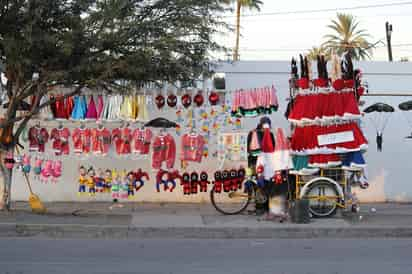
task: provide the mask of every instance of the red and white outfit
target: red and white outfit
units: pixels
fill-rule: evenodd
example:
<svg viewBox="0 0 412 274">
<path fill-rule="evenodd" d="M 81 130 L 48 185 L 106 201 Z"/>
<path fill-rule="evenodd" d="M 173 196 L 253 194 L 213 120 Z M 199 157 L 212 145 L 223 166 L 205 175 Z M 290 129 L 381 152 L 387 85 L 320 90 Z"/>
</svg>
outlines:
<svg viewBox="0 0 412 274">
<path fill-rule="evenodd" d="M 153 142 L 152 165 L 153 169 L 160 169 L 163 162 L 166 162 L 166 167 L 170 169 L 173 168 L 175 160 L 176 154 L 176 146 L 173 137 L 169 134 L 163 135 L 156 136 Z"/>
<path fill-rule="evenodd" d="M 198 134 L 186 134 L 182 136 L 181 147 L 181 157 L 180 157 L 182 161 L 186 161 L 201 162 L 203 154 L 205 142 L 204 137 Z"/>
<path fill-rule="evenodd" d="M 119 128 L 113 129 L 112 134 L 112 138 L 115 145 L 116 151 L 118 155 L 126 155 L 131 153 L 131 144 L 133 136 L 132 131 L 130 128 L 126 127 L 124 128 Z"/>
<path fill-rule="evenodd" d="M 91 149 L 91 130 L 87 128 L 81 129 L 83 128 L 76 128 L 73 133 L 72 136 L 74 151 L 77 154 L 86 154 L 90 153 Z"/>
<path fill-rule="evenodd" d="M 101 155 L 107 155 L 108 152 L 110 148 L 111 142 L 111 135 L 110 131 L 106 128 L 95 128 L 91 130 L 91 137 L 92 149 L 93 153 Z"/>
<path fill-rule="evenodd" d="M 70 132 L 68 128 L 54 128 L 51 132 L 50 137 L 53 142 L 52 147 L 56 156 L 64 155 L 68 155 L 70 151 L 69 140 L 70 136 Z"/>
<path fill-rule="evenodd" d="M 29 151 L 34 152 L 39 152 L 43 153 L 45 150 L 45 145 L 48 141 L 49 137 L 49 135 L 46 129 L 35 126 L 36 127 L 31 127 L 29 130 L 28 136 L 29 142 Z"/>
<path fill-rule="evenodd" d="M 152 131 L 148 128 L 145 128 L 141 129 L 136 129 L 133 133 L 134 144 L 133 149 L 133 153 L 138 154 L 144 155 L 148 155 L 150 150 L 150 146 L 153 135 Z"/>
</svg>

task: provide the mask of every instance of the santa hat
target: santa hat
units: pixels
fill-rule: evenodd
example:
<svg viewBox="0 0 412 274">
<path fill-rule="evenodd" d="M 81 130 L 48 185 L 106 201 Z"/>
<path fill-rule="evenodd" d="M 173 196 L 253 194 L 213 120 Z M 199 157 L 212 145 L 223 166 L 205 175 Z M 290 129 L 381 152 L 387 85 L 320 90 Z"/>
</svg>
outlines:
<svg viewBox="0 0 412 274">
<path fill-rule="evenodd" d="M 275 146 L 272 139 L 271 133 L 269 128 L 265 128 L 262 140 L 262 152 L 266 153 L 270 153 L 274 152 L 275 148 Z"/>
</svg>

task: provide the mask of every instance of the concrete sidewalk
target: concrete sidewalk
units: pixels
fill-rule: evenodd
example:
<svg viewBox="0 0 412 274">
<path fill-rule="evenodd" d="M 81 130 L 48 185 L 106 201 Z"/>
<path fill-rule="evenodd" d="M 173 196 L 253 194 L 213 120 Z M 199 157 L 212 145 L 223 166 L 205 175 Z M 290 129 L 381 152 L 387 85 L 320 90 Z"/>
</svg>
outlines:
<svg viewBox="0 0 412 274">
<path fill-rule="evenodd" d="M 263 218 L 248 214 L 232 216 L 224 216 L 220 214 L 209 204 L 183 204 L 125 203 L 120 206 L 109 203 L 47 203 L 48 213 L 44 215 L 32 214 L 27 203 L 15 203 L 10 213 L 0 212 L 0 237 L 34 237 L 61 238 L 226 238 L 373 238 L 391 237 L 404 238 L 412 238 L 412 204 L 399 204 L 391 203 L 362 205 L 360 213 L 355 215 L 351 214 L 333 218 L 321 219 L 313 219 L 310 224 L 279 223 L 278 221 L 268 221 Z"/>
</svg>

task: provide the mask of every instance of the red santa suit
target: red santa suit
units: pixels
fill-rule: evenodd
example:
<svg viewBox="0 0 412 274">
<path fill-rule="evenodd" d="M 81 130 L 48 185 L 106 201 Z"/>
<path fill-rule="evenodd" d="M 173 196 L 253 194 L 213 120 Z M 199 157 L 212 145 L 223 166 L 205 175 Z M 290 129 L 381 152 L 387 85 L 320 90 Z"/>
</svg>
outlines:
<svg viewBox="0 0 412 274">
<path fill-rule="evenodd" d="M 82 129 L 83 128 L 76 128 L 73 133 L 72 136 L 74 148 L 74 152 L 77 154 L 81 154 L 83 153 L 87 154 L 90 153 L 91 149 L 91 130 L 86 128 Z"/>
<path fill-rule="evenodd" d="M 188 161 L 201 162 L 202 157 L 205 143 L 203 136 L 196 134 L 186 134 L 182 136 L 181 151 L 181 160 Z"/>
<path fill-rule="evenodd" d="M 109 130 L 105 128 L 95 128 L 91 130 L 91 137 L 92 149 L 93 153 L 101 155 L 107 155 L 108 152 L 110 148 L 111 140 L 111 134 Z"/>
<path fill-rule="evenodd" d="M 166 135 L 160 135 L 156 137 L 155 138 L 153 142 L 152 165 L 153 169 L 160 169 L 163 162 L 165 161 L 166 163 L 167 168 L 173 168 L 175 160 L 176 154 L 176 146 L 173 137 L 169 134 Z"/>
<path fill-rule="evenodd" d="M 132 131 L 130 128 L 126 127 L 124 128 L 117 128 L 112 131 L 112 138 L 114 142 L 116 149 L 117 154 L 119 155 L 123 155 L 130 154 L 131 152 Z"/>
<path fill-rule="evenodd" d="M 49 139 L 49 135 L 46 129 L 35 126 L 35 127 L 30 127 L 28 137 L 29 135 L 29 151 L 34 152 L 42 152 L 42 154 L 45 150 L 45 145 Z"/>
<path fill-rule="evenodd" d="M 148 128 L 144 128 L 146 129 L 136 129 L 133 133 L 133 137 L 134 143 L 133 152 L 137 154 L 140 154 L 145 155 L 149 154 L 151 141 L 153 135 L 151 130 Z"/>
<path fill-rule="evenodd" d="M 68 155 L 70 150 L 69 141 L 70 136 L 70 132 L 68 128 L 54 128 L 51 133 L 50 137 L 53 141 L 52 147 L 54 151 L 56 156 L 64 155 Z"/>
</svg>

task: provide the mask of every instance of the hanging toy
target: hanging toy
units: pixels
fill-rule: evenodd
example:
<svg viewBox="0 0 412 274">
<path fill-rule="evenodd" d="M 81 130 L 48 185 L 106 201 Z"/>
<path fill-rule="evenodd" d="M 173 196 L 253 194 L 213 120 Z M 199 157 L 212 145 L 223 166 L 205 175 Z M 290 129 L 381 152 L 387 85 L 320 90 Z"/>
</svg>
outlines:
<svg viewBox="0 0 412 274">
<path fill-rule="evenodd" d="M 121 173 L 121 177 L 120 194 L 120 198 L 124 199 L 128 199 L 129 187 L 128 177 L 127 174 L 129 174 L 124 169 Z"/>
<path fill-rule="evenodd" d="M 241 119 L 237 118 L 236 119 L 234 123 L 236 131 L 237 130 L 241 130 L 242 128 L 242 126 Z"/>
<path fill-rule="evenodd" d="M 62 162 L 59 160 L 58 160 L 54 162 L 52 168 L 52 182 L 57 183 L 57 182 L 62 175 Z"/>
<path fill-rule="evenodd" d="M 166 192 L 167 188 L 167 181 L 165 180 L 164 179 L 168 172 L 164 170 L 159 170 L 156 176 L 156 188 L 157 192 L 160 192 L 160 185 L 162 184 L 164 185 L 164 189 Z"/>
<path fill-rule="evenodd" d="M 203 110 L 205 109 L 200 109 L 199 114 L 200 117 L 205 120 L 208 120 L 208 115 L 207 111 Z"/>
<path fill-rule="evenodd" d="M 110 169 L 106 169 L 104 173 L 103 181 L 104 183 L 104 192 L 110 193 L 111 191 L 111 185 L 113 180 L 112 175 L 112 171 Z"/>
<path fill-rule="evenodd" d="M 114 202 L 117 202 L 120 197 L 120 193 L 121 181 L 120 173 L 115 170 L 115 168 L 112 172 L 112 177 L 111 188 L 112 198 Z"/>
<path fill-rule="evenodd" d="M 191 193 L 191 189 L 190 176 L 186 171 L 182 176 L 181 184 L 183 187 L 183 189 L 184 195 L 190 195 Z"/>
<path fill-rule="evenodd" d="M 23 166 L 22 170 L 27 176 L 30 173 L 31 169 L 31 156 L 29 155 L 25 155 L 23 156 L 23 160 L 22 162 Z"/>
<path fill-rule="evenodd" d="M 172 108 L 176 107 L 177 103 L 177 96 L 174 94 L 169 94 L 167 98 L 167 105 L 171 108 Z"/>
<path fill-rule="evenodd" d="M 202 92 L 203 91 L 199 91 L 197 95 L 195 95 L 194 99 L 194 103 L 195 103 L 197 107 L 201 107 L 202 106 L 204 102 L 204 98 Z"/>
<path fill-rule="evenodd" d="M 80 166 L 79 169 L 79 180 L 78 178 L 79 187 L 78 194 L 84 194 L 86 191 L 86 186 L 87 180 L 88 182 L 86 175 L 87 177 L 87 172 L 85 167 L 84 166 Z"/>
<path fill-rule="evenodd" d="M 221 193 L 222 189 L 222 175 L 221 171 L 216 171 L 214 174 L 214 192 L 217 193 Z"/>
<path fill-rule="evenodd" d="M 177 120 L 176 120 L 178 124 L 180 124 L 184 122 L 183 111 L 181 110 L 177 110 L 179 111 L 176 111 Z"/>
<path fill-rule="evenodd" d="M 181 136 L 182 132 L 182 131 L 181 127 L 178 123 L 175 128 L 176 132 L 177 137 L 178 136 Z"/>
<path fill-rule="evenodd" d="M 179 173 L 178 170 L 175 170 L 171 172 L 168 172 L 167 179 L 167 189 L 165 189 L 165 192 L 168 188 L 171 193 L 176 187 L 176 179 L 183 180 L 180 178 L 182 178 Z M 173 185 L 171 186 L 173 187 L 169 187 L 169 184 Z"/>
<path fill-rule="evenodd" d="M 273 177 L 273 182 L 278 185 L 278 184 L 282 184 L 283 182 L 283 177 L 281 171 L 276 171 L 274 176 Z"/>
<path fill-rule="evenodd" d="M 99 169 L 98 172 L 97 176 L 94 177 L 96 188 L 96 192 L 99 193 L 103 193 L 105 190 L 105 182 L 104 175 L 105 175 L 102 169 Z"/>
<path fill-rule="evenodd" d="M 212 108 L 210 112 L 210 118 L 214 118 L 217 117 L 218 112 L 214 109 Z"/>
<path fill-rule="evenodd" d="M 136 180 L 135 173 L 133 172 L 129 172 L 127 175 L 128 194 L 128 199 L 133 199 L 135 195 L 136 184 Z"/>
<path fill-rule="evenodd" d="M 148 173 L 142 171 L 142 169 L 138 169 L 136 173 L 135 171 L 136 185 L 136 192 L 140 190 L 144 185 L 145 183 L 143 179 L 146 178 L 148 180 L 150 180 Z M 136 184 L 139 183 L 139 185 Z"/>
<path fill-rule="evenodd" d="M 257 182 L 258 186 L 262 188 L 263 186 L 264 188 L 265 183 L 264 174 L 263 176 L 264 171 L 264 167 L 261 165 L 259 165 L 256 170 L 257 174 Z"/>
<path fill-rule="evenodd" d="M 164 107 L 165 103 L 165 99 L 163 95 L 159 94 L 160 95 L 157 95 L 155 99 L 155 103 L 158 109 L 160 110 Z"/>
<path fill-rule="evenodd" d="M 88 169 L 87 176 L 87 184 L 90 196 L 95 196 L 96 192 L 96 187 L 94 178 L 96 175 L 93 167 L 91 167 Z"/>
<path fill-rule="evenodd" d="M 212 91 L 209 96 L 209 99 L 210 105 L 214 106 L 218 104 L 219 102 L 219 96 L 217 92 Z"/>
<path fill-rule="evenodd" d="M 192 102 L 192 99 L 190 95 L 188 94 L 184 94 L 181 98 L 182 104 L 186 109 L 189 108 Z"/>
<path fill-rule="evenodd" d="M 53 167 L 53 162 L 51 160 L 47 160 L 43 168 L 42 167 L 41 176 L 41 181 L 45 183 L 47 183 L 50 177 L 51 175 L 52 177 Z"/>
<path fill-rule="evenodd" d="M 192 172 L 190 177 L 191 189 L 191 194 L 196 194 L 198 193 L 198 189 L 199 181 L 198 183 L 199 178 L 199 174 L 198 176 L 197 172 Z"/>
<path fill-rule="evenodd" d="M 13 152 L 7 152 L 6 156 L 4 160 L 5 167 L 10 170 L 13 169 L 15 162 L 14 155 L 13 157 Z"/>
<path fill-rule="evenodd" d="M 22 170 L 22 165 L 23 157 L 21 155 L 17 155 L 15 158 L 15 166 L 17 170 Z"/>
<path fill-rule="evenodd" d="M 230 192 L 232 187 L 230 177 L 230 172 L 226 170 L 225 169 L 222 173 L 222 177 L 223 185 L 224 192 Z"/>
<path fill-rule="evenodd" d="M 42 159 L 36 158 L 35 160 L 35 164 L 33 170 L 35 175 L 35 179 L 40 179 L 40 177 L 42 169 L 43 161 Z"/>
<path fill-rule="evenodd" d="M 237 171 L 236 169 L 231 169 L 233 170 L 230 170 L 229 174 L 229 178 L 228 182 L 229 181 L 231 185 L 231 190 L 233 191 L 237 191 L 238 189 L 237 175 Z"/>
<path fill-rule="evenodd" d="M 200 177 L 200 192 L 207 192 L 207 187 L 209 183 L 210 185 L 210 182 L 208 180 L 208 175 L 205 171 L 201 172 Z"/>
<path fill-rule="evenodd" d="M 241 167 L 238 171 L 237 174 L 237 184 L 238 184 L 237 188 L 240 190 L 242 189 L 242 185 L 244 180 L 245 180 L 246 175 L 246 171 L 245 169 Z"/>
</svg>

